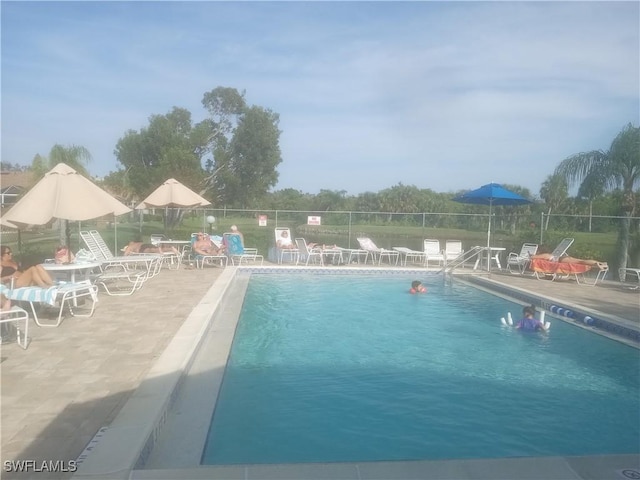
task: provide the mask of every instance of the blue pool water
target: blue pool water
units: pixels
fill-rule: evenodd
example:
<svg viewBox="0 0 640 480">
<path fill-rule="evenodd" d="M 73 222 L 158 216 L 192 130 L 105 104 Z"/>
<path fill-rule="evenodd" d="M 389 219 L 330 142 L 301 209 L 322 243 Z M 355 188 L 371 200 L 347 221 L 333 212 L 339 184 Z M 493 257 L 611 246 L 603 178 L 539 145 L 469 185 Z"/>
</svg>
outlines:
<svg viewBox="0 0 640 480">
<path fill-rule="evenodd" d="M 420 296 L 407 294 L 411 278 L 352 276 L 252 276 L 201 463 L 205 464 L 274 463 L 480 458 L 638 453 L 640 449 L 640 366 L 639 351 L 552 318 L 550 334 L 526 334 L 501 326 L 499 318 L 511 310 L 516 320 L 522 307 L 459 282 L 445 286 L 440 279 L 425 280 L 429 293 Z"/>
</svg>

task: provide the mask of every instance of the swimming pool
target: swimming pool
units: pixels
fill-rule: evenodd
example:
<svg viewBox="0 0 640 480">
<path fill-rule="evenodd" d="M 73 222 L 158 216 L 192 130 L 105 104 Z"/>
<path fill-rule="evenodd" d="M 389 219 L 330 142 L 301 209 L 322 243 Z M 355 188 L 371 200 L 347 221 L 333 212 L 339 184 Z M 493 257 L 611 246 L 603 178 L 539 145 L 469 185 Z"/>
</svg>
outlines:
<svg viewBox="0 0 640 480">
<path fill-rule="evenodd" d="M 499 318 L 511 310 L 516 318 L 521 306 L 461 283 L 426 282 L 430 293 L 416 297 L 407 293 L 410 277 L 254 275 L 250 282 L 202 459 L 202 464 L 234 464 L 483 458 L 638 453 L 640 434 L 638 351 L 556 320 L 548 336 L 523 334 L 501 326 Z"/>
</svg>

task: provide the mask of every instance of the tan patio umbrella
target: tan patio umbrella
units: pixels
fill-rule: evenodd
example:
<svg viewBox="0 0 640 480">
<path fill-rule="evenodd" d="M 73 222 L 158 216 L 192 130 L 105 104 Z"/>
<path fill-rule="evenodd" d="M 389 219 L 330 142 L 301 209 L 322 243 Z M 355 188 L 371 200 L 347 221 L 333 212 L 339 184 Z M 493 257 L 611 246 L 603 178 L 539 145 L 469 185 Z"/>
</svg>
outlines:
<svg viewBox="0 0 640 480">
<path fill-rule="evenodd" d="M 119 215 L 132 211 L 108 193 L 64 163 L 59 163 L 51 170 L 34 186 L 4 215 L 3 219 L 19 226 L 34 225 L 43 225 L 54 219 L 73 221 L 82 221 L 96 218 L 111 214 Z"/>
<path fill-rule="evenodd" d="M 82 221 L 96 218 L 110 214 L 120 215 L 132 211 L 108 193 L 64 163 L 60 163 L 51 170 L 14 205 L 3 217 L 7 221 L 19 225 L 43 225 L 54 219 L 58 219 L 74 221 Z"/>
<path fill-rule="evenodd" d="M 173 178 L 166 181 L 155 190 L 137 206 L 134 208 L 138 209 L 157 208 L 163 207 L 165 209 L 164 222 L 164 228 L 166 233 L 170 207 L 175 208 L 193 208 L 206 206 L 212 204 L 192 190 Z"/>
<path fill-rule="evenodd" d="M 17 225 L 13 224 L 5 219 L 4 217 L 0 217 L 0 225 L 3 226 L 10 228 L 18 228 Z"/>
<path fill-rule="evenodd" d="M 212 204 L 192 190 L 176 180 L 172 178 L 166 181 L 155 190 L 136 207 L 136 209 L 141 209 L 165 207 L 190 208 L 205 206 Z"/>
</svg>

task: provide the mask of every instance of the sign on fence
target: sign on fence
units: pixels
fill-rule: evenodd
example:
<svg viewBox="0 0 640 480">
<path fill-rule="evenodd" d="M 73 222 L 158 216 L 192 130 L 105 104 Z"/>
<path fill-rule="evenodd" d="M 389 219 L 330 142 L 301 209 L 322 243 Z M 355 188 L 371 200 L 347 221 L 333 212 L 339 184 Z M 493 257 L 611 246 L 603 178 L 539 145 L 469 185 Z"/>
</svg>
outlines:
<svg viewBox="0 0 640 480">
<path fill-rule="evenodd" d="M 267 226 L 267 215 L 259 215 L 258 218 L 258 225 L 261 227 Z"/>
<path fill-rule="evenodd" d="M 310 225 L 321 225 L 321 216 L 308 216 L 308 219 L 307 224 Z"/>
</svg>

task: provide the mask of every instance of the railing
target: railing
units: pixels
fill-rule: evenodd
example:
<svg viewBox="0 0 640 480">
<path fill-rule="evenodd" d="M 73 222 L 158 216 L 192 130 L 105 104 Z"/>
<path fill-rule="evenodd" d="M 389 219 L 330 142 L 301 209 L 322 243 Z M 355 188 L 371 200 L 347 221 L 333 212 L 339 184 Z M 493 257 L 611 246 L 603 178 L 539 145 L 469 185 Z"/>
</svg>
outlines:
<svg viewBox="0 0 640 480">
<path fill-rule="evenodd" d="M 456 267 L 460 266 L 469 261 L 475 258 L 480 256 L 483 252 L 487 252 L 490 250 L 488 247 L 474 246 L 469 250 L 464 252 L 450 262 L 447 262 L 445 254 L 445 264 L 441 270 L 437 273 L 451 273 Z"/>
</svg>

